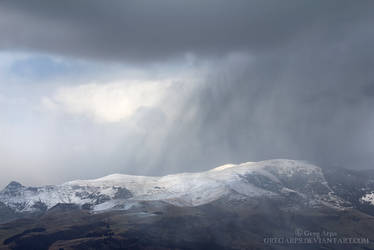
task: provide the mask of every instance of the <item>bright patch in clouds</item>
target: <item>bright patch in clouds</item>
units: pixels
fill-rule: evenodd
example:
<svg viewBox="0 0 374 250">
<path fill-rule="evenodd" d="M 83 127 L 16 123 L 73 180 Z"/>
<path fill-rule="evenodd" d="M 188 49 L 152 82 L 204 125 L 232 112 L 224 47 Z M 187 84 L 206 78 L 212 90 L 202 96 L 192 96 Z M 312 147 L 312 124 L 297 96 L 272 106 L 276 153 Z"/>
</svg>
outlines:
<svg viewBox="0 0 374 250">
<path fill-rule="evenodd" d="M 76 86 L 67 86 L 58 88 L 52 97 L 47 97 L 43 98 L 42 102 L 45 107 L 54 110 L 61 110 L 67 113 L 78 115 L 83 115 L 91 118 L 98 122 L 118 122 L 122 120 L 127 119 L 134 115 L 139 108 L 146 107 L 156 107 L 160 105 L 165 97 L 168 89 L 171 85 L 171 81 L 125 81 L 123 82 L 115 82 L 103 84 L 93 83 Z"/>
</svg>

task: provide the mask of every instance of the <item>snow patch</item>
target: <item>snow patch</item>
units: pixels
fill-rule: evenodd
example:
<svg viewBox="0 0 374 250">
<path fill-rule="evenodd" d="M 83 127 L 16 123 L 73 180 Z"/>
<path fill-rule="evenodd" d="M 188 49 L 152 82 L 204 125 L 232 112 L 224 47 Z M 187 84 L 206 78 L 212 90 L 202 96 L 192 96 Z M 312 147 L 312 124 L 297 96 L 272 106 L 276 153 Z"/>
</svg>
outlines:
<svg viewBox="0 0 374 250">
<path fill-rule="evenodd" d="M 374 193 L 371 193 L 367 194 L 362 197 L 361 196 L 361 201 L 363 201 L 372 204 L 370 205 L 374 205 Z"/>
</svg>

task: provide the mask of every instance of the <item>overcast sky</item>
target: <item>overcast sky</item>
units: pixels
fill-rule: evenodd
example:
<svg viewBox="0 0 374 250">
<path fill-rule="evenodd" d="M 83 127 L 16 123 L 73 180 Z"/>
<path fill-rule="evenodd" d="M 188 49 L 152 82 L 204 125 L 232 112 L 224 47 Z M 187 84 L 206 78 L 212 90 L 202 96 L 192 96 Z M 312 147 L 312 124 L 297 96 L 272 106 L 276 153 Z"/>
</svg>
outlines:
<svg viewBox="0 0 374 250">
<path fill-rule="evenodd" d="M 94 178 L 113 173 L 148 175 L 160 175 L 188 171 L 204 171 L 222 164 L 280 158 L 305 160 L 324 167 L 337 166 L 349 168 L 374 168 L 374 1 L 314 0 L 240 0 L 232 1 L 216 0 L 194 1 L 160 0 L 156 1 L 82 0 L 51 1 L 47 0 L 2 0 L 0 7 L 0 187 L 15 179 L 27 185 L 55 184 L 74 179 Z"/>
</svg>

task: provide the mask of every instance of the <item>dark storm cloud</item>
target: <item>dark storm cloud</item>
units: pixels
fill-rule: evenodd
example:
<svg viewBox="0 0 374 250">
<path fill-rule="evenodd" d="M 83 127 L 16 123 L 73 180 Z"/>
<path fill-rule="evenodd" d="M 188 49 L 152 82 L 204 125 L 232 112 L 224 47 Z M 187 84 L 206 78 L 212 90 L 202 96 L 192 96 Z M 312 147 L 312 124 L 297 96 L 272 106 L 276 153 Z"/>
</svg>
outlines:
<svg viewBox="0 0 374 250">
<path fill-rule="evenodd" d="M 60 165 L 64 165 L 61 176 L 66 179 L 77 178 L 72 173 L 79 169 L 81 178 L 87 178 L 87 171 L 97 177 L 115 171 L 124 173 L 157 175 L 183 171 L 195 171 L 207 169 L 230 162 L 236 163 L 274 158 L 289 158 L 307 160 L 322 166 L 339 166 L 355 168 L 374 168 L 374 17 L 372 13 L 374 1 L 313 0 L 267 1 L 141 1 L 38 1 L 34 0 L 16 1 L 0 1 L 0 49 L 15 51 L 37 51 L 93 60 L 123 62 L 147 70 L 149 61 L 162 64 L 162 74 L 167 76 L 182 59 L 185 53 L 193 53 L 197 67 L 202 66 L 196 75 L 201 85 L 197 86 L 191 95 L 181 97 L 174 91 L 179 101 L 175 108 L 178 114 L 170 126 L 162 110 L 150 109 L 139 116 L 145 132 L 139 136 L 121 124 L 104 126 L 111 138 L 101 131 L 103 126 L 95 124 L 91 132 L 81 138 L 83 142 L 95 141 L 95 149 L 64 158 L 57 146 L 54 152 L 59 158 L 51 158 L 51 166 L 58 161 Z M 90 120 L 66 130 L 65 137 L 72 141 L 85 132 Z M 68 123 L 70 119 L 64 116 L 58 124 Z M 69 155 L 70 143 L 64 149 Z M 117 146 L 112 150 L 111 146 L 115 140 Z M 60 145 L 61 139 L 56 139 L 56 145 Z M 121 137 L 122 131 L 126 131 L 126 136 Z"/>
<path fill-rule="evenodd" d="M 191 110 L 196 110 L 195 117 L 171 132 L 169 140 L 164 152 L 175 152 L 161 159 L 163 166 L 178 166 L 182 169 L 197 168 L 202 165 L 211 167 L 228 162 L 252 161 L 274 158 L 289 158 L 307 160 L 324 167 L 335 166 L 351 168 L 374 168 L 374 100 L 373 96 L 374 82 L 374 32 L 372 28 L 374 20 L 363 14 L 359 19 L 348 23 L 338 31 L 327 32 L 326 26 L 323 22 L 291 40 L 287 45 L 253 53 L 247 57 L 243 54 L 238 54 L 236 59 L 224 61 L 215 65 L 215 69 L 206 80 L 206 85 L 197 91 L 186 104 L 182 114 L 187 113 Z M 187 160 L 189 166 L 181 167 L 180 156 Z"/>
<path fill-rule="evenodd" d="M 249 50 L 255 51 L 278 48 L 285 45 L 296 37 L 305 35 L 312 29 L 319 29 L 320 33 L 334 37 L 343 35 L 345 26 L 359 19 L 367 17 L 371 13 L 372 1 L 302 1 L 298 0 L 280 1 L 271 0 L 265 1 L 226 1 L 222 0 L 206 1 L 174 1 L 170 0 L 152 1 L 102 1 L 98 0 L 88 1 L 76 0 L 58 1 L 24 0 L 16 1 L 0 1 L 0 49 L 17 49 L 45 51 L 54 53 L 91 58 L 125 61 L 162 60 L 188 52 L 212 56 L 224 54 L 231 51 Z"/>
<path fill-rule="evenodd" d="M 294 47 L 273 53 L 270 57 L 257 57 L 254 63 L 225 65 L 220 72 L 208 79 L 211 83 L 198 94 L 196 100 L 199 110 L 196 119 L 199 123 L 196 129 L 196 138 L 206 146 L 204 150 L 206 159 L 216 159 L 216 163 L 245 161 L 249 159 L 258 160 L 273 158 L 291 158 L 308 160 L 322 166 L 340 166 L 358 168 L 374 168 L 374 132 L 374 99 L 371 92 L 374 87 L 374 60 L 373 39 L 365 41 L 359 36 L 342 40 L 339 47 L 335 43 L 305 47 Z M 238 67 L 229 73 L 225 73 L 225 67 Z"/>
</svg>

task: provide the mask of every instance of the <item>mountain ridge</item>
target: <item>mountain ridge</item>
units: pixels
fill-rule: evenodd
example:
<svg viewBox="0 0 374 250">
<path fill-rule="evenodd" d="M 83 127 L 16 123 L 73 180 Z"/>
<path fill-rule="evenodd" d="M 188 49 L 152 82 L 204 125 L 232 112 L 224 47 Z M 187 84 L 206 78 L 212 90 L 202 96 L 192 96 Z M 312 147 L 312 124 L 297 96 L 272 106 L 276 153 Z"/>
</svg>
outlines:
<svg viewBox="0 0 374 250">
<path fill-rule="evenodd" d="M 159 177 L 149 176 L 141 176 L 118 174 L 114 174 L 91 180 L 74 180 L 58 185 L 50 185 L 39 187 L 26 187 L 17 182 L 12 182 L 0 192 L 0 201 L 17 212 L 33 212 L 45 209 L 49 209 L 59 203 L 72 203 L 91 208 L 95 211 L 101 211 L 111 209 L 127 209 L 141 201 L 163 201 L 178 206 L 196 206 L 203 205 L 234 193 L 246 198 L 267 197 L 280 197 L 297 196 L 311 205 L 331 206 L 337 209 L 344 209 L 347 205 L 345 201 L 339 198 L 329 186 L 321 169 L 314 165 L 301 161 L 282 159 L 223 165 L 204 172 L 174 174 Z"/>
</svg>

